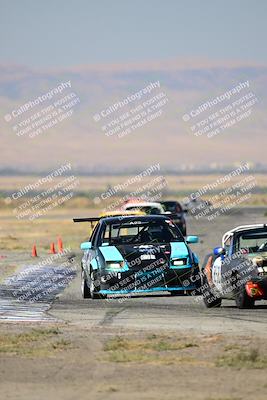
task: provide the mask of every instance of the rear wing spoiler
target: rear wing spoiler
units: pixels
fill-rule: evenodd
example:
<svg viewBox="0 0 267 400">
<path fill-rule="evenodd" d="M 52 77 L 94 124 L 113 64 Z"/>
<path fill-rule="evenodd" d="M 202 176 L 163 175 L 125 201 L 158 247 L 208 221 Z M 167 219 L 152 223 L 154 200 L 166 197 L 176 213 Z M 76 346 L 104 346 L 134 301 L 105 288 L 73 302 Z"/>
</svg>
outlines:
<svg viewBox="0 0 267 400">
<path fill-rule="evenodd" d="M 73 218 L 73 222 L 77 223 L 84 222 L 90 222 L 91 226 L 91 230 L 92 228 L 93 230 L 94 222 L 98 222 L 101 218 L 102 217 L 92 217 L 88 218 Z"/>
<path fill-rule="evenodd" d="M 73 218 L 73 222 L 97 222 L 102 218 L 100 217 L 92 217 L 88 218 Z"/>
</svg>

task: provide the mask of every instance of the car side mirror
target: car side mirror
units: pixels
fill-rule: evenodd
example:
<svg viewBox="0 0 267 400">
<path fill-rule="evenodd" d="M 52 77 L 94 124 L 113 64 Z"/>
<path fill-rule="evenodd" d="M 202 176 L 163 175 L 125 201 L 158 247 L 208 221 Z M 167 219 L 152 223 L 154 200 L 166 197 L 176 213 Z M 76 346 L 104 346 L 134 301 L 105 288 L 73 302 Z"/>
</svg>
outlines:
<svg viewBox="0 0 267 400">
<path fill-rule="evenodd" d="M 82 242 L 80 246 L 81 250 L 88 250 L 92 248 L 92 243 L 90 242 Z"/>
<path fill-rule="evenodd" d="M 198 236 L 196 236 L 190 235 L 192 236 L 187 236 L 186 238 L 186 242 L 189 243 L 198 243 L 199 239 Z"/>
<path fill-rule="evenodd" d="M 221 247 L 216 247 L 213 249 L 213 253 L 215 256 L 219 256 L 227 254 L 226 253 L 226 252 L 225 248 L 224 248 L 220 246 Z"/>
</svg>

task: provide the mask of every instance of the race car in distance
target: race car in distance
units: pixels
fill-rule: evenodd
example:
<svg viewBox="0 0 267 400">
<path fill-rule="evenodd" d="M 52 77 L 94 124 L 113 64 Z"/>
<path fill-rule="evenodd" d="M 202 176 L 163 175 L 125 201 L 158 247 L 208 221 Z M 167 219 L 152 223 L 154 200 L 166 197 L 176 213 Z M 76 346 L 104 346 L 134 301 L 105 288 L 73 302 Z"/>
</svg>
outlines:
<svg viewBox="0 0 267 400">
<path fill-rule="evenodd" d="M 183 207 L 185 211 L 189 213 L 194 214 L 197 212 L 200 212 L 206 210 L 210 210 L 212 206 L 212 203 L 208 200 L 204 200 L 200 198 L 195 198 L 193 199 L 188 200 L 188 202 L 183 203 Z"/>
<path fill-rule="evenodd" d="M 186 241 L 177 227 L 167 216 L 127 216 L 96 218 L 82 218 L 74 219 L 74 222 L 97 222 L 89 240 L 81 244 L 81 248 L 84 252 L 81 265 L 81 277 L 82 297 L 87 298 L 103 298 L 110 294 L 148 293 L 147 292 L 166 291 L 176 294 L 193 291 L 200 286 L 200 274 L 197 257 L 189 248 L 188 243 L 197 243 L 198 236 L 188 236 Z"/>
<path fill-rule="evenodd" d="M 164 208 L 166 213 L 179 228 L 184 236 L 186 236 L 186 222 L 184 214 L 185 214 L 183 209 L 181 205 L 178 201 L 161 201 L 161 204 Z"/>
<path fill-rule="evenodd" d="M 121 216 L 138 215 L 146 215 L 146 213 L 139 210 L 115 210 L 113 211 L 105 211 L 101 212 L 99 216 L 102 218 L 105 217 Z"/>
<path fill-rule="evenodd" d="M 164 214 L 165 210 L 160 203 L 156 202 L 143 202 L 137 201 L 139 202 L 129 202 L 123 205 L 123 210 L 130 211 L 139 211 L 143 212 L 148 215 L 157 215 Z"/>
<path fill-rule="evenodd" d="M 238 308 L 252 308 L 256 300 L 267 299 L 267 225 L 263 224 L 257 224 L 253 225 L 246 225 L 237 227 L 225 233 L 222 238 L 222 246 L 217 247 L 213 250 L 213 254 L 208 255 L 205 260 L 202 269 L 202 291 L 204 303 L 208 308 L 221 306 L 222 299 L 234 299 Z"/>
</svg>

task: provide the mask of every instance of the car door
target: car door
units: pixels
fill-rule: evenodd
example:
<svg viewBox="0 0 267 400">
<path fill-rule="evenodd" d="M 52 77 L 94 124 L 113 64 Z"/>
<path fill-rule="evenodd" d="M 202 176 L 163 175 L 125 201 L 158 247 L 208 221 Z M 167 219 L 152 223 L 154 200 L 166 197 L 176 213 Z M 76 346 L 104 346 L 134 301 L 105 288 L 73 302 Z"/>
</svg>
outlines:
<svg viewBox="0 0 267 400">
<path fill-rule="evenodd" d="M 225 250 L 225 255 L 221 261 L 221 292 L 223 293 L 223 297 L 227 298 L 231 298 L 232 297 L 232 293 L 231 266 L 231 259 L 233 251 L 233 237 L 229 237 L 223 244 L 223 246 Z"/>
<path fill-rule="evenodd" d="M 217 257 L 214 262 L 212 270 L 212 280 L 217 290 L 221 293 L 222 291 L 222 259 L 221 257 Z"/>
</svg>

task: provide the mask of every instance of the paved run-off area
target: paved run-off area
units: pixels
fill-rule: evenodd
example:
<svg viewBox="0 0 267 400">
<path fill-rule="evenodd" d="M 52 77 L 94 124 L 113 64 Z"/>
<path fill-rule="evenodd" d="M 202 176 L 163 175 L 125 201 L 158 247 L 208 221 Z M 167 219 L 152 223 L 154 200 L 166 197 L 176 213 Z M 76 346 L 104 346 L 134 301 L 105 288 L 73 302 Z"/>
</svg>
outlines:
<svg viewBox="0 0 267 400">
<path fill-rule="evenodd" d="M 190 398 L 207 400 L 262 399 L 267 398 L 267 348 L 266 344 L 267 326 L 267 302 L 258 302 L 254 310 L 238 310 L 232 301 L 223 301 L 223 308 L 207 310 L 199 297 L 182 296 L 174 297 L 164 294 L 105 300 L 82 300 L 80 294 L 79 259 L 73 261 L 63 267 L 59 263 L 35 269 L 33 265 L 28 265 L 12 277 L 3 281 L 1 285 L 0 318 L 2 319 L 0 341 L 0 367 L 1 391 L 3 398 L 16 399 L 45 399 L 49 397 L 60 399 L 126 399 L 186 399 Z M 245 223 L 266 222 L 262 210 L 251 210 L 220 218 L 210 223 L 189 219 L 189 234 L 199 234 L 201 241 L 194 247 L 201 259 L 213 247 L 220 244 L 221 234 L 231 227 Z M 45 291 L 37 289 L 46 281 Z"/>
</svg>

